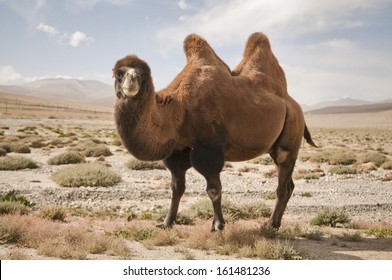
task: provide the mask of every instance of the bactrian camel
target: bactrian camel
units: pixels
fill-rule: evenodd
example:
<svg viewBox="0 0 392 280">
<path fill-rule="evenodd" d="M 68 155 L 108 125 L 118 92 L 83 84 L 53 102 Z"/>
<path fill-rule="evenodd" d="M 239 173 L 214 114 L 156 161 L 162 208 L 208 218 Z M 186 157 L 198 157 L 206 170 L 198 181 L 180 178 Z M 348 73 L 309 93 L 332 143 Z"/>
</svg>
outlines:
<svg viewBox="0 0 392 280">
<path fill-rule="evenodd" d="M 303 136 L 310 145 L 315 145 L 305 124 L 303 113 L 297 102 L 288 95 L 285 75 L 272 52 L 269 41 L 263 33 L 254 33 L 248 39 L 242 60 L 233 71 L 220 59 L 204 39 L 194 34 L 187 36 L 184 42 L 186 64 L 184 68 L 165 89 L 155 92 L 150 69 L 146 62 L 134 55 L 129 55 L 117 61 L 113 69 L 115 80 L 115 92 L 117 97 L 115 107 L 115 121 L 118 133 L 125 147 L 132 155 L 141 160 L 148 161 L 163 160 L 164 165 L 170 170 L 172 177 L 171 187 L 172 195 L 169 211 L 161 227 L 166 228 L 175 224 L 180 200 L 185 190 L 185 173 L 191 166 L 205 177 L 207 184 L 206 191 L 212 202 L 214 212 L 212 230 L 222 230 L 225 225 L 221 207 L 222 191 L 220 176 L 225 161 L 246 161 L 266 153 L 270 154 L 277 167 L 278 175 L 278 182 L 275 205 L 268 224 L 279 229 L 284 211 L 294 188 L 292 174 Z"/>
</svg>

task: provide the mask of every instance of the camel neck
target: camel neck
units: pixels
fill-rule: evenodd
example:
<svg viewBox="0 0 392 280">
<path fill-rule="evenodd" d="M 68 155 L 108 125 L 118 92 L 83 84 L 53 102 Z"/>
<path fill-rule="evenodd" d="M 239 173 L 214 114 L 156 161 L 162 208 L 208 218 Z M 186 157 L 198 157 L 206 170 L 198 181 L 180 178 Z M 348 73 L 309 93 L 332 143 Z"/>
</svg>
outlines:
<svg viewBox="0 0 392 280">
<path fill-rule="evenodd" d="M 128 99 L 116 101 L 115 120 L 118 133 L 125 147 L 132 155 L 141 160 L 151 161 L 152 160 L 160 160 L 165 158 L 171 154 L 174 148 L 175 143 L 173 137 L 171 137 L 171 129 L 167 129 L 165 125 L 166 119 L 164 115 L 164 110 L 156 104 L 155 97 L 155 93 L 153 93 L 144 100 L 137 100 Z"/>
</svg>

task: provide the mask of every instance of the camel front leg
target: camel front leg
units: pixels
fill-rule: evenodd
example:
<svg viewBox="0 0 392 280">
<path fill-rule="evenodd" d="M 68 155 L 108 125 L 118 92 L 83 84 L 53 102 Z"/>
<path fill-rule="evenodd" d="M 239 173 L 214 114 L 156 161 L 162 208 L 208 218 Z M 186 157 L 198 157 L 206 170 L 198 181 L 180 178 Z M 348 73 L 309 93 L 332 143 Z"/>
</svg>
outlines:
<svg viewBox="0 0 392 280">
<path fill-rule="evenodd" d="M 222 231 L 224 227 L 225 224 L 223 215 L 222 211 L 221 202 L 222 195 L 221 192 L 222 188 L 219 173 L 218 175 L 211 177 L 207 178 L 207 193 L 211 200 L 212 201 L 214 214 L 213 219 L 211 231 Z"/>
<path fill-rule="evenodd" d="M 175 223 L 181 198 L 185 191 L 185 176 L 186 172 L 190 167 L 189 150 L 185 150 L 185 151 L 173 153 L 171 156 L 163 161 L 165 165 L 171 172 L 172 180 L 171 182 L 172 196 L 169 210 L 163 223 L 157 227 L 168 228 L 172 227 Z"/>
</svg>

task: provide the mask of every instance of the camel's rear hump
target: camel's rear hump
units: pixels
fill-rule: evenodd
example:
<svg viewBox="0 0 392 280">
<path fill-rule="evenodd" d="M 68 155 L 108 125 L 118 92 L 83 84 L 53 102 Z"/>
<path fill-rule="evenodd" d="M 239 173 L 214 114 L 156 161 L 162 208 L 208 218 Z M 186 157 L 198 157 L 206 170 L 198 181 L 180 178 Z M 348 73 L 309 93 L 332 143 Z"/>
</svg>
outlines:
<svg viewBox="0 0 392 280">
<path fill-rule="evenodd" d="M 273 79 L 277 83 L 282 85 L 287 92 L 287 85 L 285 75 L 283 70 L 280 66 L 278 62 L 271 49 L 271 46 L 267 36 L 262 33 L 258 32 L 259 33 L 253 33 L 249 38 L 246 45 L 242 60 L 238 66 L 232 71 L 234 75 L 246 75 L 251 72 L 256 71 L 262 72 Z"/>
</svg>

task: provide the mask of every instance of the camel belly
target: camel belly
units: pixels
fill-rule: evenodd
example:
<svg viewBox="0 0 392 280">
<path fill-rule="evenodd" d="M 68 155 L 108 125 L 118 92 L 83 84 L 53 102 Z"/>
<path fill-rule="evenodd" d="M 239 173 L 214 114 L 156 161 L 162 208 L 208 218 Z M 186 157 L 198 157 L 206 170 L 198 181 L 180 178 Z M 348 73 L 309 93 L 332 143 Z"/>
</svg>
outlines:
<svg viewBox="0 0 392 280">
<path fill-rule="evenodd" d="M 237 113 L 242 112 L 239 114 L 233 114 L 229 112 L 225 115 L 225 122 L 224 126 L 226 131 L 225 154 L 226 161 L 242 161 L 251 159 L 269 151 L 281 133 L 285 122 L 286 114 L 286 106 L 283 100 L 274 98 L 277 103 L 267 102 L 259 104 L 250 104 L 245 102 L 241 105 L 237 106 Z"/>
</svg>

